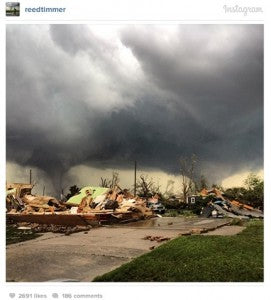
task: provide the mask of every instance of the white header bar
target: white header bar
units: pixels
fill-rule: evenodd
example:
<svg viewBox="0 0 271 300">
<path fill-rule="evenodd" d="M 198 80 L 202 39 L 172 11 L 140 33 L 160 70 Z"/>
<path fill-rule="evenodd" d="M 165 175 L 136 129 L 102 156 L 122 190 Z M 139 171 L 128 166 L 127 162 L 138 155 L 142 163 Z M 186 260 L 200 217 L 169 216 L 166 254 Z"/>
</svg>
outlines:
<svg viewBox="0 0 271 300">
<path fill-rule="evenodd" d="M 202 1 L 194 0 L 185 1 L 171 0 L 151 0 L 147 1 L 141 0 L 136 1 L 118 0 L 111 1 L 101 0 L 97 1 L 81 0 L 24 0 L 20 1 L 20 16 L 6 16 L 5 18 L 8 23 L 27 21 L 44 21 L 48 20 L 53 21 L 63 20 L 70 21 L 96 21 L 100 22 L 121 21 L 129 22 L 146 21 L 156 22 L 167 21 L 216 21 L 223 22 L 231 20 L 248 22 L 253 21 L 262 21 L 265 17 L 265 11 L 266 1 L 260 0 L 248 1 L 214 0 L 206 0 Z"/>
</svg>

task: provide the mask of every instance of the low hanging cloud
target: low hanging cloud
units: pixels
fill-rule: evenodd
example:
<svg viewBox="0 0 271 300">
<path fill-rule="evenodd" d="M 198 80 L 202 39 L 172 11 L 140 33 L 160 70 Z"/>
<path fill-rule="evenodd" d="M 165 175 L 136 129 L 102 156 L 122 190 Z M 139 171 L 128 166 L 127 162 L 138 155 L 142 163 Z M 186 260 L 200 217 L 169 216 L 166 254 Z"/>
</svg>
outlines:
<svg viewBox="0 0 271 300">
<path fill-rule="evenodd" d="M 47 173 L 58 186 L 71 168 L 84 165 L 102 169 L 110 168 L 127 169 L 131 167 L 131 162 L 135 160 L 144 168 L 150 170 L 160 170 L 169 174 L 177 174 L 179 169 L 178 158 L 194 153 L 200 158 L 202 170 L 209 177 L 217 181 L 241 171 L 260 170 L 263 166 L 263 25 L 173 25 L 161 26 L 147 25 L 105 26 L 69 25 L 7 25 L 7 161 L 24 166 L 33 166 Z"/>
</svg>

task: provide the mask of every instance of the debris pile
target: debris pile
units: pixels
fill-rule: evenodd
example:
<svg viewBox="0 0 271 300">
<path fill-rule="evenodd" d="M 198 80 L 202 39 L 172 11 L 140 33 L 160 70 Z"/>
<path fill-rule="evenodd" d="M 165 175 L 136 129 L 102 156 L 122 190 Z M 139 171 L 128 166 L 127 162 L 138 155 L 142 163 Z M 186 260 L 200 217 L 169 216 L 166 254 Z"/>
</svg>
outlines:
<svg viewBox="0 0 271 300">
<path fill-rule="evenodd" d="M 78 225 L 74 226 L 69 226 L 50 224 L 40 224 L 36 223 L 20 222 L 14 223 L 11 221 L 9 221 L 9 225 L 23 232 L 42 233 L 48 232 L 59 233 L 67 235 L 73 234 L 71 233 L 83 232 L 87 234 L 89 232 L 88 231 L 93 227 L 89 225 L 81 226 Z"/>
<path fill-rule="evenodd" d="M 244 219 L 253 218 L 263 218 L 264 216 L 262 211 L 251 206 L 242 203 L 236 200 L 232 200 L 227 199 L 223 196 L 222 192 L 215 188 L 209 191 L 205 189 L 200 192 L 202 197 L 206 197 L 210 195 L 214 196 L 213 200 L 208 203 L 207 206 L 202 209 L 201 215 L 205 217 L 227 217 Z"/>
<path fill-rule="evenodd" d="M 67 201 L 67 205 L 71 205 L 73 208 L 70 210 L 74 213 L 95 213 L 110 212 L 112 216 L 118 219 L 122 219 L 124 214 L 132 213 L 141 219 L 150 217 L 154 216 L 152 210 L 147 207 L 146 201 L 137 196 L 134 197 L 127 189 L 123 190 L 118 186 L 113 189 L 104 188 L 98 187 L 93 187 L 89 186 L 81 189 L 79 194 L 71 198 Z M 78 207 L 76 211 L 76 207 Z"/>
<path fill-rule="evenodd" d="M 23 214 L 33 213 L 35 212 L 42 213 L 49 212 L 53 213 L 56 211 L 62 211 L 66 210 L 66 206 L 56 199 L 56 198 L 48 196 L 35 196 L 30 193 L 34 185 L 28 184 L 20 184 L 16 183 L 14 184 L 9 184 L 7 188 L 6 202 L 7 212 L 14 213 L 19 212 Z"/>
<path fill-rule="evenodd" d="M 33 223 L 58 225 L 73 226 L 79 225 L 83 226 L 103 223 L 135 221 L 136 220 L 149 218 L 155 216 L 152 210 L 146 206 L 146 201 L 139 197 L 133 195 L 126 189 L 123 190 L 118 186 L 112 189 L 101 187 L 88 186 L 81 189 L 76 195 L 72 197 L 66 202 L 60 201 L 53 197 L 47 196 L 37 196 L 30 194 L 34 185 L 24 184 L 9 184 L 7 187 L 6 205 L 8 218 L 18 222 L 23 221 Z M 54 228 L 50 230 L 54 232 Z"/>
<path fill-rule="evenodd" d="M 66 226 L 62 225 L 46 224 L 30 223 L 24 222 L 20 222 L 12 225 L 17 228 L 19 230 L 31 230 L 32 232 L 39 233 L 51 232 L 55 233 L 59 233 L 67 235 L 78 232 L 82 232 L 82 231 L 86 233 L 93 227 L 89 225 L 83 226 Z"/>
</svg>

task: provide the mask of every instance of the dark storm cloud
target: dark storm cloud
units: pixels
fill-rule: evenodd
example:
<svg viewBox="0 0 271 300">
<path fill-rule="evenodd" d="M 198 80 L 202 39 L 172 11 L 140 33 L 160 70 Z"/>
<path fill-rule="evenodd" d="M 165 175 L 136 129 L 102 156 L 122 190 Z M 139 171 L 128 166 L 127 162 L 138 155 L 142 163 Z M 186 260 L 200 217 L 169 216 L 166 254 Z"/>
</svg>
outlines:
<svg viewBox="0 0 271 300">
<path fill-rule="evenodd" d="M 212 116 L 216 113 L 220 113 L 225 116 L 227 112 L 239 115 L 241 110 L 250 111 L 262 105 L 263 86 L 263 54 L 262 50 L 263 44 L 262 26 L 229 26 L 191 25 L 184 28 L 180 26 L 172 38 L 163 46 L 159 32 L 152 34 L 148 29 L 134 28 L 122 34 L 122 42 L 131 49 L 140 62 L 144 70 L 156 84 L 176 94 L 180 106 L 184 101 L 191 109 L 197 113 L 199 118 L 205 118 L 204 113 L 210 110 L 208 114 Z"/>
<path fill-rule="evenodd" d="M 211 172 L 216 168 L 215 176 L 221 178 L 242 170 L 262 168 L 263 150 L 263 29 L 261 25 L 230 25 L 128 26 L 110 31 L 110 35 L 106 35 L 101 28 L 76 25 L 35 26 L 31 25 L 19 26 L 12 25 L 7 27 L 7 160 L 16 162 L 22 165 L 32 165 L 43 169 L 55 179 L 75 165 L 84 164 L 99 167 L 125 168 L 136 158 L 143 167 L 157 168 L 174 173 L 178 171 L 178 160 L 180 156 L 189 156 L 192 152 L 198 155 L 208 176 L 214 176 Z"/>
</svg>

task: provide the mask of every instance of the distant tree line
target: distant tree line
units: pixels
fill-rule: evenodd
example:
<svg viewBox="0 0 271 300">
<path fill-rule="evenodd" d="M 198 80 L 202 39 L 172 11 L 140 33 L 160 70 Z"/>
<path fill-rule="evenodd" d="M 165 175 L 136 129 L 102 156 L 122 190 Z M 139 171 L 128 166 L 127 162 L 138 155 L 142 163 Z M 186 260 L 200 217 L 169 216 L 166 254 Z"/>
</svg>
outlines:
<svg viewBox="0 0 271 300">
<path fill-rule="evenodd" d="M 217 188 L 223 192 L 224 192 L 226 198 L 239 201 L 246 204 L 263 209 L 264 203 L 264 181 L 260 177 L 253 173 L 250 173 L 244 182 L 244 187 L 235 187 L 226 189 L 214 183 L 210 184 L 204 175 L 200 171 L 198 158 L 194 154 L 189 157 L 184 157 L 180 158 L 180 175 L 181 179 L 179 185 L 181 189 L 181 197 L 184 203 L 187 198 L 187 196 L 197 194 L 203 189 Z M 183 204 L 175 197 L 173 189 L 174 181 L 170 180 L 168 181 L 165 192 L 161 192 L 161 186 L 155 183 L 154 180 L 147 175 L 140 175 L 136 183 L 136 187 L 137 195 L 144 198 L 149 198 L 156 194 L 159 195 L 160 200 L 165 204 L 167 208 L 181 208 Z M 100 186 L 105 187 L 112 188 L 118 185 L 120 181 L 119 175 L 117 172 L 113 172 L 111 178 L 101 178 Z M 79 189 L 75 184 L 69 188 L 69 192 L 66 196 L 67 199 L 79 193 Z"/>
</svg>

